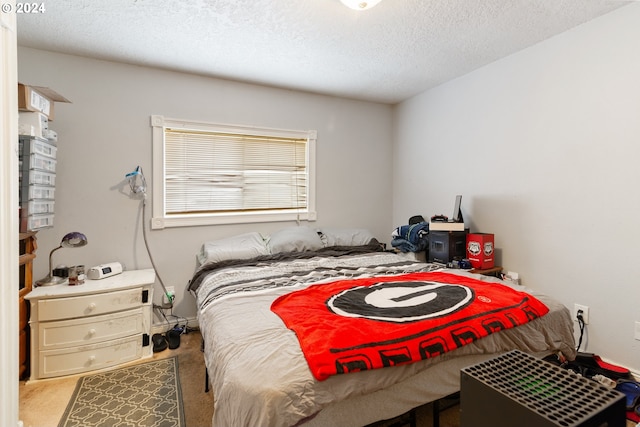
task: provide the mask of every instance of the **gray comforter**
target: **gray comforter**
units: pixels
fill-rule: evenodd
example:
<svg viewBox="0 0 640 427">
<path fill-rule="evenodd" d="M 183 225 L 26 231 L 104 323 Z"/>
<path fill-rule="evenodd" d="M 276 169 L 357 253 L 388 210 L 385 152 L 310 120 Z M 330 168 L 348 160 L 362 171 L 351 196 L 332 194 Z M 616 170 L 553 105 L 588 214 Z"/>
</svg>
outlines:
<svg viewBox="0 0 640 427">
<path fill-rule="evenodd" d="M 558 350 L 570 358 L 574 357 L 573 323 L 567 308 L 551 298 L 523 288 L 546 304 L 551 311 L 546 315 L 519 327 L 499 332 L 438 357 L 406 365 L 335 376 L 320 382 L 313 379 L 296 337 L 270 309 L 271 303 L 279 296 L 312 284 L 327 283 L 337 279 L 400 274 L 438 269 L 437 265 L 414 262 L 393 253 L 371 252 L 370 249 L 335 251 L 266 257 L 254 260 L 202 266 L 192 280 L 191 289 L 197 300 L 199 324 L 205 343 L 205 359 L 213 389 L 215 405 L 213 427 L 272 426 L 292 426 L 308 422 L 333 422 L 331 410 L 335 407 L 344 411 L 344 402 L 359 402 L 374 409 L 365 414 L 354 416 L 352 423 L 362 425 L 375 420 L 380 416 L 390 417 L 398 414 L 386 412 L 383 406 L 366 401 L 384 395 L 385 390 L 393 390 L 392 395 L 402 397 L 402 389 L 407 389 L 407 396 L 424 403 L 450 393 L 457 385 L 455 381 L 462 363 L 467 363 L 515 349 L 542 356 Z M 478 280 L 499 281 L 495 278 L 474 275 Z M 403 405 L 393 405 L 391 412 L 402 410 Z M 457 274 L 470 274 L 457 270 L 448 270 Z M 349 424 L 342 414 L 341 423 Z M 426 380 L 416 380 L 421 374 Z"/>
</svg>

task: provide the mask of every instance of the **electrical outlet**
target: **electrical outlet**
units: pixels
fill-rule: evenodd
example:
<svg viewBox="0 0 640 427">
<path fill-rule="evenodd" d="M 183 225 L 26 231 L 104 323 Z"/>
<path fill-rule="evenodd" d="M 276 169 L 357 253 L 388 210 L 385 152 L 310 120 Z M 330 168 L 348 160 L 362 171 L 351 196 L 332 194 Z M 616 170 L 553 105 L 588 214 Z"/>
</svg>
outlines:
<svg viewBox="0 0 640 427">
<path fill-rule="evenodd" d="M 171 304 L 174 300 L 175 302 L 175 288 L 171 286 L 170 287 L 166 287 L 166 293 L 167 294 L 163 293 L 163 299 L 162 297 L 163 304 Z M 167 296 L 168 293 L 171 297 L 172 299 L 170 302 L 169 299 Z"/>
<path fill-rule="evenodd" d="M 519 273 L 511 271 L 508 271 L 504 277 L 504 280 L 512 283 L 519 286 L 520 282 Z"/>
<path fill-rule="evenodd" d="M 634 333 L 634 337 L 636 340 L 640 340 L 640 321 L 635 321 Z"/>
<path fill-rule="evenodd" d="M 580 309 L 582 312 L 582 317 L 585 324 L 589 324 L 589 307 L 584 305 L 576 304 L 574 304 L 573 320 L 577 322 L 577 314 Z"/>
</svg>

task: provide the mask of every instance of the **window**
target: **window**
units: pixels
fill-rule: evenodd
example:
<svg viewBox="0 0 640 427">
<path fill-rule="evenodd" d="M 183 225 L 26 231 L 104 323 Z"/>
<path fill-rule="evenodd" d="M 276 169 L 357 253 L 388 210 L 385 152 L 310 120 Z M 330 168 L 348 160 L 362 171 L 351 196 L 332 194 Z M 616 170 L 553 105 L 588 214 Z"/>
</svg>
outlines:
<svg viewBox="0 0 640 427">
<path fill-rule="evenodd" d="M 314 171 L 316 131 L 297 131 L 225 125 L 170 119 L 155 115 L 150 118 L 153 131 L 153 210 L 152 229 L 183 226 L 298 220 L 315 220 L 315 175 Z"/>
</svg>

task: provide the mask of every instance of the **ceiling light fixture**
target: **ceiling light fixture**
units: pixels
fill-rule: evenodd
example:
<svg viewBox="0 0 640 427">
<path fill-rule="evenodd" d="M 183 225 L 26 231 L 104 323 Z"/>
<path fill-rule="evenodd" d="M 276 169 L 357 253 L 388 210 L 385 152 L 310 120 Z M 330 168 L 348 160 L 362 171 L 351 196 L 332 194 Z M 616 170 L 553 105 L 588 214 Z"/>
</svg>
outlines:
<svg viewBox="0 0 640 427">
<path fill-rule="evenodd" d="M 370 9 L 377 5 L 381 0 L 371 0 L 367 1 L 359 0 L 340 0 L 343 4 L 352 9 L 361 11 Z"/>
</svg>

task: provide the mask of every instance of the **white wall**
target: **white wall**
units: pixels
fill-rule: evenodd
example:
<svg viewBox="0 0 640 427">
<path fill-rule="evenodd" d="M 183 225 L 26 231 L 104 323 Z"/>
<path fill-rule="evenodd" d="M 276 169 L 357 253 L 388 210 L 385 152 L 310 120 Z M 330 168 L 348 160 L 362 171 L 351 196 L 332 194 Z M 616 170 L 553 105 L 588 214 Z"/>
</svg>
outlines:
<svg viewBox="0 0 640 427">
<path fill-rule="evenodd" d="M 18 290 L 19 276 L 18 271 L 19 255 L 15 248 L 18 237 L 17 197 L 18 171 L 17 140 L 18 131 L 16 105 L 17 100 L 16 27 L 16 13 L 0 13 L 0 213 L 0 282 L 3 286 L 0 292 L 0 335 L 0 370 L 2 377 L 0 384 L 0 402 L 2 402 L 2 412 L 0 416 L 0 426 L 16 426 L 18 422 L 18 398 L 19 334 L 18 327 L 19 311 L 17 302 L 19 294 Z M 14 7 L 16 3 L 12 1 L 7 5 Z"/>
<path fill-rule="evenodd" d="M 124 175 L 140 164 L 151 187 L 152 166 L 150 115 L 157 114 L 169 117 L 290 129 L 317 129 L 317 221 L 310 226 L 367 227 L 384 240 L 391 232 L 391 172 L 389 166 L 391 155 L 392 111 L 387 105 L 354 101 L 245 84 L 193 75 L 90 59 L 18 47 L 18 72 L 20 81 L 27 84 L 50 87 L 71 100 L 73 104 L 56 104 L 56 117 L 50 126 L 58 133 L 58 161 L 55 226 L 38 233 L 38 257 L 35 264 L 36 279 L 47 274 L 49 251 L 58 245 L 63 234 L 75 230 L 85 232 L 90 244 L 80 249 L 63 249 L 54 254 L 54 264 L 73 265 L 83 263 L 88 266 L 119 260 L 129 269 L 151 267 L 145 250 L 140 227 L 140 203 L 125 196 Z M 255 230 L 266 234 L 296 223 L 264 223 L 252 225 L 173 228 L 148 232 L 150 247 L 160 275 L 166 286 L 176 286 L 177 299 L 174 314 L 195 318 L 195 302 L 184 289 L 195 268 L 195 255 L 204 241 Z M 150 199 L 145 224 L 148 228 L 151 211 Z M 155 301 L 159 301 L 160 288 L 157 284 Z"/>
<path fill-rule="evenodd" d="M 451 214 L 455 194 L 463 194 L 463 209 L 472 231 L 495 233 L 500 263 L 510 270 L 519 272 L 524 284 L 555 296 L 571 309 L 576 302 L 591 307 L 587 350 L 640 372 L 640 341 L 634 340 L 634 321 L 640 321 L 640 278 L 637 272 L 640 256 L 638 225 L 640 166 L 640 3 L 623 8 L 399 104 L 394 112 L 394 164 L 393 219 L 396 224 L 419 212 L 426 217 L 437 213 Z"/>
</svg>

